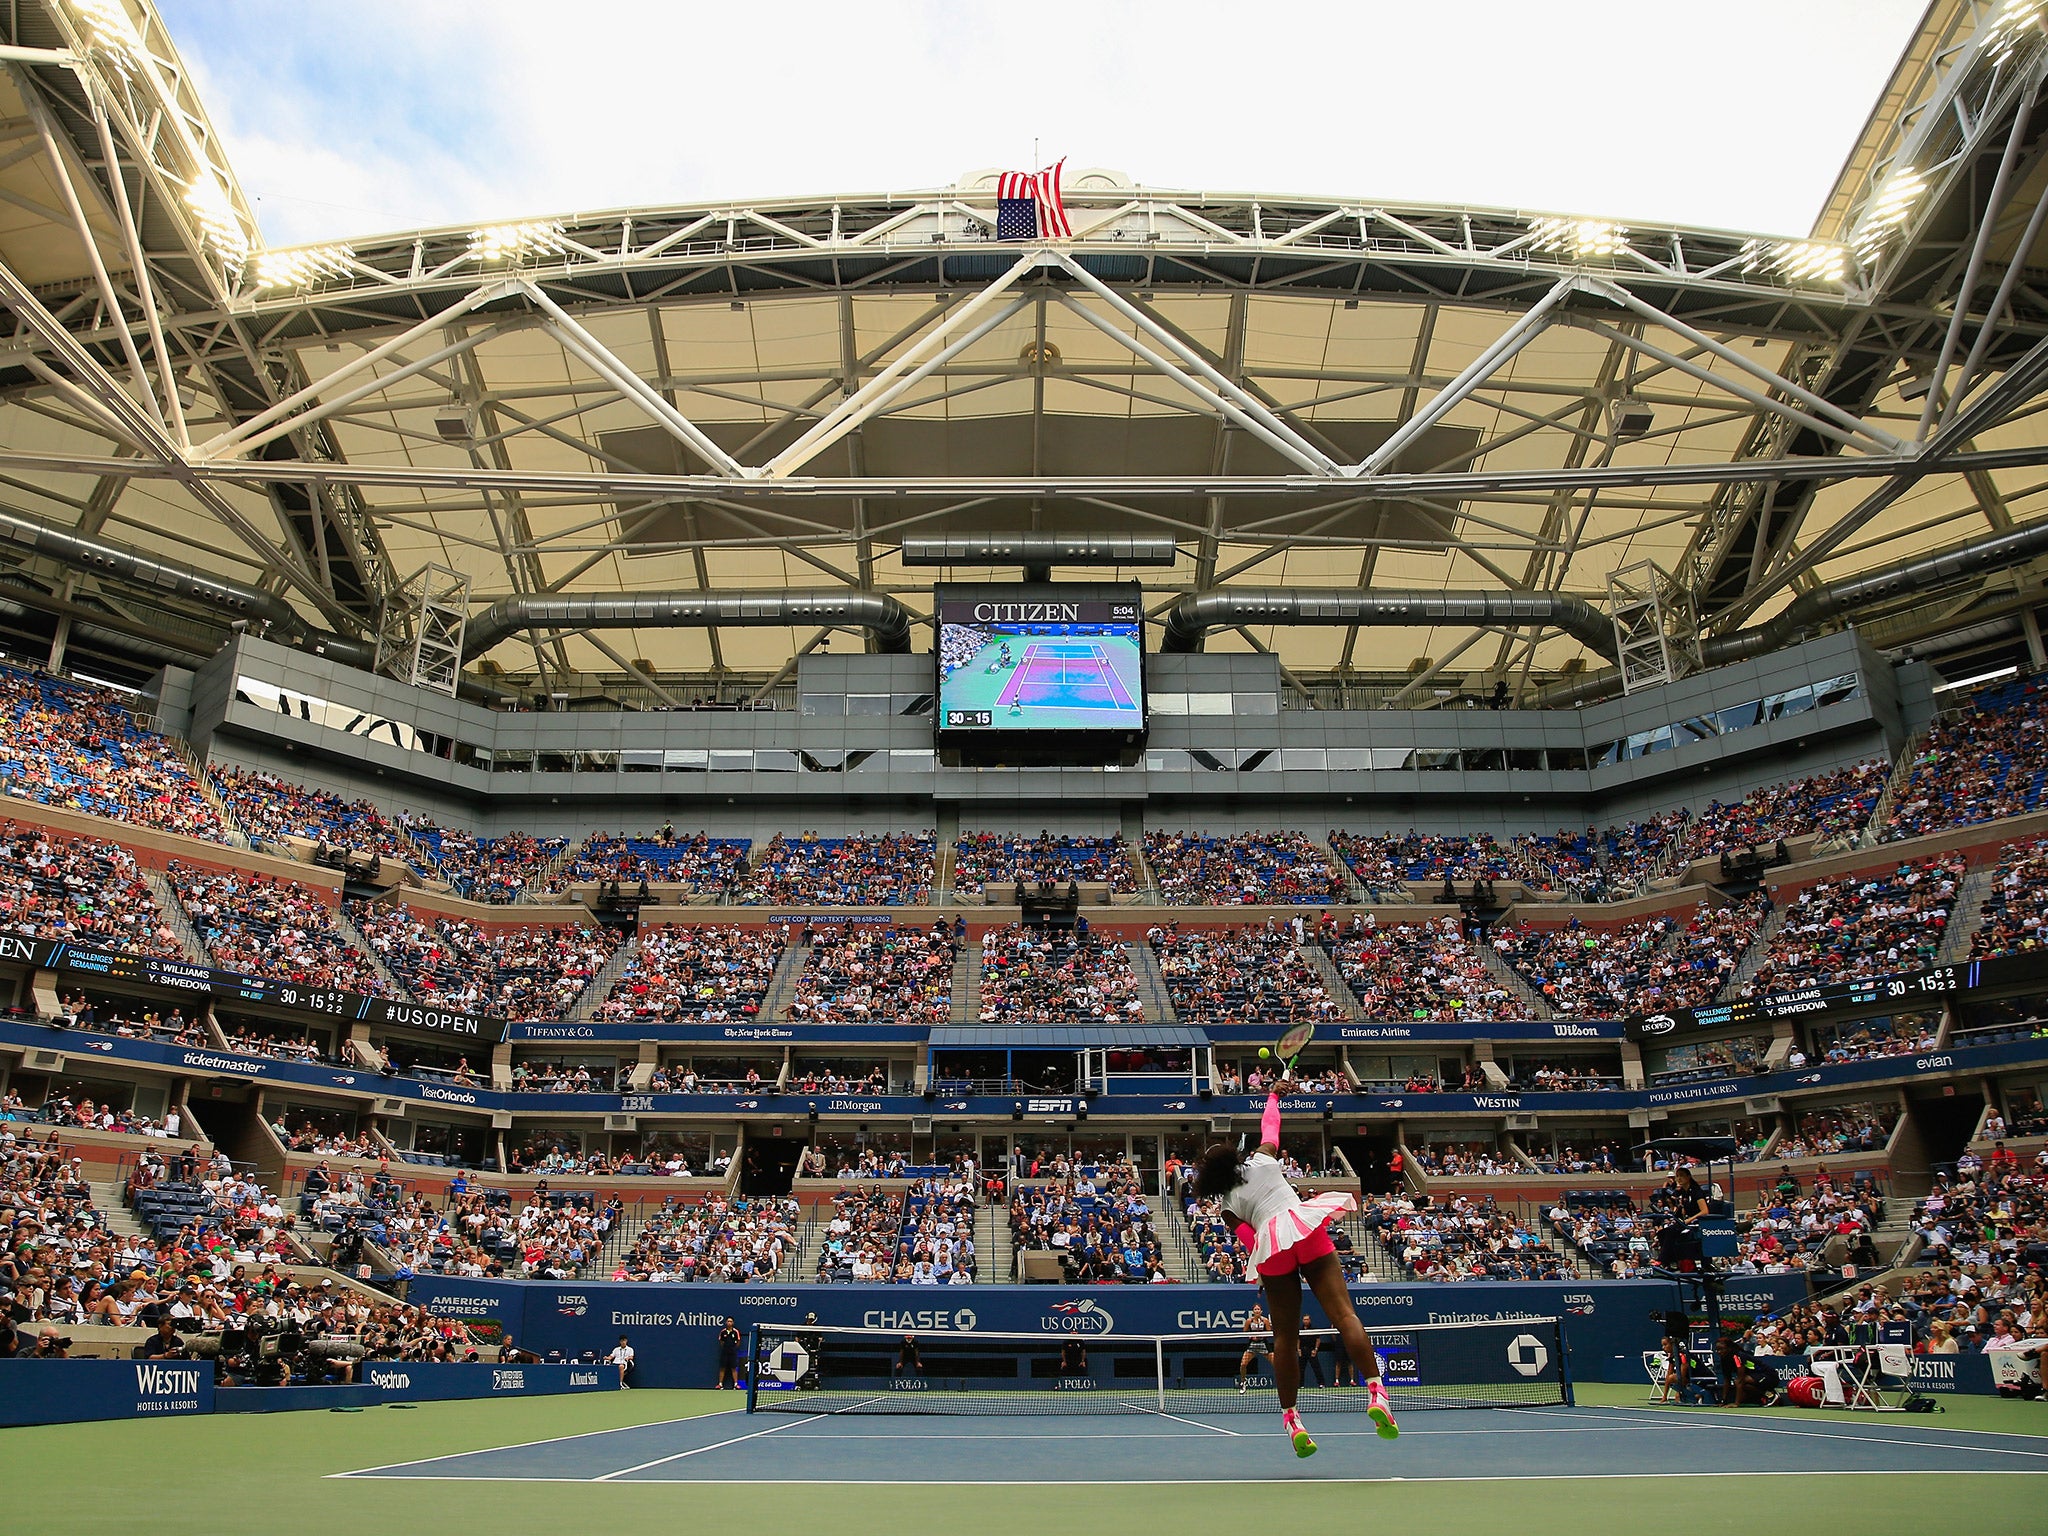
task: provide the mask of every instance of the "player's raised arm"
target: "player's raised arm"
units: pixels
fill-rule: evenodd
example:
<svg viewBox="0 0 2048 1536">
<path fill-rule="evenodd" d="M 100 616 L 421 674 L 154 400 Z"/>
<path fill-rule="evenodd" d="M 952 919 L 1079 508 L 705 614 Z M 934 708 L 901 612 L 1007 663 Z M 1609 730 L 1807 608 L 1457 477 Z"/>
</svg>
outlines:
<svg viewBox="0 0 2048 1536">
<path fill-rule="evenodd" d="M 1262 1116 L 1258 1152 L 1277 1159 L 1280 1145 L 1281 1115 L 1281 1095 L 1283 1088 L 1291 1086 L 1291 1078 L 1281 1078 L 1272 1088 Z"/>
</svg>

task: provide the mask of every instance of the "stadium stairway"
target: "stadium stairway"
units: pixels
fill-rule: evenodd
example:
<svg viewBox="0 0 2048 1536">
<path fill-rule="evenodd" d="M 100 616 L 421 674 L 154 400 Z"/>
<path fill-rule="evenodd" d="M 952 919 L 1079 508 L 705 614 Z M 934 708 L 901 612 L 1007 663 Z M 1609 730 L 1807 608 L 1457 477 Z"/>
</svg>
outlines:
<svg viewBox="0 0 2048 1536">
<path fill-rule="evenodd" d="M 1556 1016 L 1556 1011 L 1536 990 L 1528 980 L 1502 957 L 1490 942 L 1482 940 L 1474 948 L 1486 970 L 1506 987 L 1509 992 L 1530 1010 L 1529 1017 L 1533 1019 L 1546 1019 Z"/>
<path fill-rule="evenodd" d="M 811 948 L 808 944 L 797 942 L 786 946 L 776 965 L 762 999 L 758 1016 L 763 1021 L 781 1018 L 792 1003 L 797 982 L 809 959 Z"/>
<path fill-rule="evenodd" d="M 345 941 L 366 959 L 386 990 L 385 995 L 397 999 L 409 999 L 412 995 L 400 979 L 390 971 L 345 910 L 337 908 L 332 916 L 335 928 Z"/>
<path fill-rule="evenodd" d="M 1859 847 L 1871 847 L 1883 840 L 1883 831 L 1898 793 L 1911 775 L 1912 766 L 1924 749 L 1928 732 L 1923 732 L 1909 739 L 1894 761 L 1890 772 L 1858 839 Z"/>
<path fill-rule="evenodd" d="M 977 1281 L 983 1283 L 1009 1283 L 1013 1280 L 1014 1246 L 1007 1217 L 1008 1206 L 1002 1202 L 983 1199 L 976 1204 L 973 1236 L 978 1260 Z"/>
<path fill-rule="evenodd" d="M 1168 1023 L 1177 1021 L 1177 1013 L 1155 955 L 1148 943 L 1140 941 L 1126 944 L 1132 967 L 1138 979 L 1141 1001 L 1146 1019 L 1151 1022 Z"/>
<path fill-rule="evenodd" d="M 1327 855 L 1339 873 L 1346 893 L 1346 900 L 1353 903 L 1368 904 L 1372 899 L 1348 862 L 1327 839 L 1318 839 L 1312 844 L 1317 850 Z"/>
<path fill-rule="evenodd" d="M 978 944 L 970 942 L 960 947 L 953 970 L 949 1021 L 954 1024 L 972 1024 L 979 1018 L 981 995 L 982 967 L 981 950 Z"/>
<path fill-rule="evenodd" d="M 1357 996 L 1327 949 L 1321 943 L 1309 942 L 1298 946 L 1296 951 L 1323 979 L 1329 996 L 1343 1008 L 1347 1019 L 1357 1020 L 1363 1017 L 1362 1007 Z"/>
<path fill-rule="evenodd" d="M 1738 997 L 1743 986 L 1756 975 L 1770 951 L 1773 942 L 1787 920 L 1791 904 L 1784 902 L 1774 905 L 1728 981 L 1717 995 L 1717 1001 Z"/>
<path fill-rule="evenodd" d="M 594 975 L 589 985 L 568 1011 L 568 1017 L 573 1020 L 590 1019 L 639 950 L 638 937 L 630 936 L 615 949 L 604 966 Z"/>
<path fill-rule="evenodd" d="M 1169 1208 L 1162 1209 L 1154 1228 L 1160 1232 L 1164 1263 L 1175 1279 L 1184 1283 L 1207 1283 L 1208 1276 L 1191 1234 L 1187 1219 L 1176 1203 L 1167 1198 Z"/>
<path fill-rule="evenodd" d="M 587 844 L 587 839 L 583 841 L 572 841 L 528 884 L 527 891 L 537 890 L 545 893 L 556 879 L 562 876 Z"/>
<path fill-rule="evenodd" d="M 660 1201 L 649 1197 L 632 1202 L 622 1209 L 618 1220 L 597 1253 L 593 1254 L 582 1266 L 579 1277 L 585 1279 L 602 1279 L 609 1275 L 619 1262 L 634 1246 L 652 1214 L 660 1209 Z"/>
<path fill-rule="evenodd" d="M 219 792 L 210 775 L 200 764 L 195 750 L 182 738 L 165 733 L 163 738 L 169 746 L 183 757 L 192 775 L 201 797 L 213 808 L 226 832 L 230 846 L 245 850 L 252 846 L 249 836 L 225 799 Z"/>
<path fill-rule="evenodd" d="M 1980 924 L 1984 906 L 1991 892 L 1997 866 L 1989 864 L 1966 871 L 1944 929 L 1942 942 L 1936 956 L 1936 964 L 1944 965 L 1958 962 L 1968 958 L 1972 940 Z"/>
<path fill-rule="evenodd" d="M 176 937 L 186 960 L 197 964 L 211 965 L 211 957 L 189 916 L 177 898 L 168 876 L 159 869 L 144 867 L 142 872 L 167 926 Z"/>
<path fill-rule="evenodd" d="M 1143 831 L 1141 826 L 1135 835 L 1127 834 L 1128 849 L 1133 868 L 1138 902 L 1145 905 L 1163 905 L 1164 899 L 1144 851 Z"/>
<path fill-rule="evenodd" d="M 115 1237 L 135 1237 L 150 1239 L 150 1233 L 125 1202 L 123 1185 L 117 1181 L 89 1181 L 93 1204 L 104 1219 L 108 1232 Z"/>
</svg>

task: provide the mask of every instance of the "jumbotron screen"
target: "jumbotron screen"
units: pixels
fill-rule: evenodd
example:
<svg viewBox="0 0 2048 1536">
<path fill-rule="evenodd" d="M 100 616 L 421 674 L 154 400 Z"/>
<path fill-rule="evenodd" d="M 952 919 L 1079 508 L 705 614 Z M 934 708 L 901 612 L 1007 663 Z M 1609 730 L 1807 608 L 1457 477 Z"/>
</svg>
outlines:
<svg viewBox="0 0 2048 1536">
<path fill-rule="evenodd" d="M 937 713 L 940 732 L 1141 732 L 1145 727 L 1142 608 L 1138 587 L 971 589 L 941 589 L 936 600 L 939 650 Z"/>
</svg>

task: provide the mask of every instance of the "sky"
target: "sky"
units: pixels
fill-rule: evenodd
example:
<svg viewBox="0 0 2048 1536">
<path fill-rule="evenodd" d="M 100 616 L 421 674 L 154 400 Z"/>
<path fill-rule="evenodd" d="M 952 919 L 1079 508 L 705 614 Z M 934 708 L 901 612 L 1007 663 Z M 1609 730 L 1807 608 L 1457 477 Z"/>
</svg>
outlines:
<svg viewBox="0 0 2048 1536">
<path fill-rule="evenodd" d="M 981 169 L 1025 169 L 1064 156 L 1072 168 L 1113 168 L 1147 187 L 1481 205 L 1786 234 L 1807 233 L 1924 7 L 1924 0 L 1724 0 L 1712 8 L 1670 0 L 1309 0 L 1277 9 L 1199 0 L 1012 8 L 944 0 L 709 5 L 697 0 L 346 0 L 157 0 L 271 246 L 626 206 L 939 188 Z"/>
</svg>

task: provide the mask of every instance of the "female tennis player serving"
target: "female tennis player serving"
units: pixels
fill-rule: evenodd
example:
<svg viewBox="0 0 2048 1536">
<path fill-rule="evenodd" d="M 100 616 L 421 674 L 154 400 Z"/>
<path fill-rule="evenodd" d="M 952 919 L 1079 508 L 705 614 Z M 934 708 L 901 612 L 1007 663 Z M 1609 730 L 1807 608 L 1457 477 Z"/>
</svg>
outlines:
<svg viewBox="0 0 2048 1536">
<path fill-rule="evenodd" d="M 1369 1394 L 1367 1409 L 1383 1439 L 1399 1435 L 1372 1344 L 1356 1315 L 1326 1224 L 1357 1207 L 1351 1196 L 1332 1192 L 1302 1200 L 1290 1185 L 1278 1157 L 1282 1093 L 1292 1088 L 1291 1075 L 1273 1086 L 1261 1123 L 1261 1143 L 1248 1158 L 1227 1142 L 1213 1145 L 1204 1152 L 1197 1179 L 1197 1194 L 1219 1200 L 1251 1255 L 1250 1264 L 1265 1290 L 1272 1323 L 1272 1362 L 1284 1425 L 1298 1457 L 1312 1456 L 1317 1447 L 1303 1426 L 1296 1407 L 1301 1377 L 1300 1334 L 1302 1311 L 1301 1284 L 1305 1280 L 1338 1333 Z"/>
</svg>

